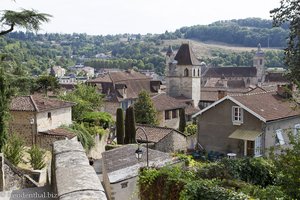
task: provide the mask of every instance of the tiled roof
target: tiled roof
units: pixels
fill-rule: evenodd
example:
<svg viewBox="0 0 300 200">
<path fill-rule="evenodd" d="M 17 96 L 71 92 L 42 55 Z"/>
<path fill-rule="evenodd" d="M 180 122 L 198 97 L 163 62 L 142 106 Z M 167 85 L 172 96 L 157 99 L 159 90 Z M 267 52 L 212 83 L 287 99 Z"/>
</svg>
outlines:
<svg viewBox="0 0 300 200">
<path fill-rule="evenodd" d="M 174 129 L 165 127 L 152 126 L 152 125 L 139 124 L 138 123 L 137 128 L 139 127 L 144 129 L 146 134 L 148 138 L 148 142 L 150 142 L 157 143 L 169 134 L 173 132 L 175 132 L 184 136 L 185 136 L 184 134 Z M 136 138 L 139 142 L 140 141 L 146 142 L 146 139 L 145 134 L 143 134 L 141 129 L 138 129 L 136 133 Z"/>
<path fill-rule="evenodd" d="M 132 80 L 140 80 L 142 79 L 151 80 L 151 77 L 149 77 L 139 72 L 137 72 L 133 70 L 126 70 L 128 71 L 114 72 L 109 72 L 109 75 L 112 81 L 115 83 L 123 81 Z"/>
<path fill-rule="evenodd" d="M 284 75 L 284 73 L 276 72 L 267 72 L 267 73 L 265 77 L 265 82 L 289 82 L 287 78 Z"/>
<path fill-rule="evenodd" d="M 195 107 L 191 105 L 188 105 L 185 109 L 185 114 L 188 115 L 192 115 L 200 111 L 200 109 Z"/>
<path fill-rule="evenodd" d="M 257 69 L 254 67 L 212 67 L 207 70 L 204 76 L 205 77 L 212 77 L 219 78 L 226 77 L 224 78 L 235 77 L 255 77 L 257 73 Z"/>
<path fill-rule="evenodd" d="M 170 110 L 175 109 L 182 108 L 186 107 L 186 104 L 181 101 L 178 100 L 172 97 L 171 97 L 164 93 L 162 93 L 153 97 L 152 99 L 154 106 L 158 112 L 159 111 Z"/>
<path fill-rule="evenodd" d="M 63 101 L 58 99 L 50 98 L 48 98 L 37 95 L 31 95 L 29 96 L 24 96 L 14 97 L 11 102 L 10 106 L 10 110 L 13 111 L 34 111 L 39 112 L 56 109 L 61 108 L 70 107 L 76 104 L 72 102 Z"/>
<path fill-rule="evenodd" d="M 232 96 L 233 98 L 248 108 L 262 117 L 267 121 L 271 121 L 289 117 L 300 115 L 300 111 L 295 109 L 295 104 L 291 102 L 287 99 L 285 99 L 281 97 L 275 92 L 265 92 L 261 93 L 248 94 L 237 96 Z"/>
<path fill-rule="evenodd" d="M 53 129 L 45 131 L 39 132 L 39 134 L 47 135 L 52 136 L 63 136 L 69 138 L 67 139 L 71 139 L 75 137 L 76 135 L 74 133 L 63 128 L 55 128 L 57 129 Z"/>
<path fill-rule="evenodd" d="M 144 154 L 140 160 L 136 159 L 135 152 L 138 147 L 136 144 L 129 144 L 112 150 L 106 151 L 102 153 L 102 160 L 105 170 L 110 176 L 110 182 L 114 182 L 120 180 L 132 177 L 137 175 L 140 167 L 140 163 L 146 163 L 146 148 L 140 147 Z M 158 165 L 165 161 L 171 161 L 171 156 L 167 153 L 155 150 L 149 148 L 149 160 L 150 166 L 153 164 Z M 120 172 L 114 176 L 113 176 L 115 171 Z M 126 171 L 126 169 L 126 168 L 131 170 Z M 120 171 L 124 169 L 125 171 Z"/>
<path fill-rule="evenodd" d="M 218 91 L 221 90 L 223 91 L 225 89 L 227 95 L 232 95 L 243 94 L 249 91 L 250 90 L 246 88 L 240 89 L 241 88 L 236 89 L 222 88 L 206 87 L 201 87 L 200 100 L 201 101 L 217 101 L 218 99 Z"/>
<path fill-rule="evenodd" d="M 176 60 L 178 65 L 194 65 L 199 66 L 200 64 L 200 63 L 194 54 L 189 44 L 190 43 L 185 43 L 181 45 L 174 59 L 175 60 Z"/>
<path fill-rule="evenodd" d="M 109 75 L 110 74 L 103 74 L 105 75 L 101 75 L 95 78 L 96 79 L 91 79 L 86 82 L 90 83 L 97 83 L 106 82 L 111 83 L 112 81 Z"/>
</svg>

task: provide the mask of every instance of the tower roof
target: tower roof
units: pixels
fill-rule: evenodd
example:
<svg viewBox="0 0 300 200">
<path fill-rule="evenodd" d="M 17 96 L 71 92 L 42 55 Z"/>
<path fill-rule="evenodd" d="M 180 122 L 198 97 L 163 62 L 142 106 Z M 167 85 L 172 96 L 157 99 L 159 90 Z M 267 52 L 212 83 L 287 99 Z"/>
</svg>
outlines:
<svg viewBox="0 0 300 200">
<path fill-rule="evenodd" d="M 261 48 L 261 44 L 259 43 L 257 47 L 256 56 L 264 56 L 264 53 Z"/>
<path fill-rule="evenodd" d="M 200 65 L 200 63 L 194 54 L 189 44 L 190 43 L 183 43 L 180 47 L 174 59 L 176 60 L 178 65 Z"/>
<path fill-rule="evenodd" d="M 166 53 L 166 55 L 171 56 L 173 54 L 173 50 L 171 45 L 170 44 Z"/>
</svg>

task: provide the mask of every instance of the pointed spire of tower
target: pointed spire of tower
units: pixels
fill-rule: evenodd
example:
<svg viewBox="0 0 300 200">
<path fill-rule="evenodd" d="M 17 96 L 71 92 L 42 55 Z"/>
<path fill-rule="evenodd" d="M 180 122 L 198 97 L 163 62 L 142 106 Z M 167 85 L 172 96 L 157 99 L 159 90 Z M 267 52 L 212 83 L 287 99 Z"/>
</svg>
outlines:
<svg viewBox="0 0 300 200">
<path fill-rule="evenodd" d="M 167 56 L 171 57 L 174 53 L 174 52 L 171 45 L 170 44 L 166 53 Z"/>
</svg>

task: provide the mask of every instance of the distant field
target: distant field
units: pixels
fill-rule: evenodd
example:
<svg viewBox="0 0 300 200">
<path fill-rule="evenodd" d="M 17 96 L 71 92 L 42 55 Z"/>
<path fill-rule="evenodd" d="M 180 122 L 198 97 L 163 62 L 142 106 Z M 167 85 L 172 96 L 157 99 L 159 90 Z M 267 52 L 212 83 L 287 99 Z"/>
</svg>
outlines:
<svg viewBox="0 0 300 200">
<path fill-rule="evenodd" d="M 255 50 L 258 48 L 248 47 L 242 47 L 234 46 L 226 44 L 213 42 L 202 42 L 194 40 L 182 39 L 178 39 L 176 40 L 164 40 L 163 45 L 162 43 L 161 48 L 166 47 L 170 46 L 168 45 L 177 46 L 175 45 L 180 45 L 184 42 L 188 42 L 189 41 L 192 45 L 193 50 L 197 57 L 199 58 L 203 58 L 212 57 L 211 52 L 215 50 L 224 51 L 238 52 L 242 52 Z M 275 48 L 266 48 L 262 47 L 263 50 L 279 50 Z"/>
</svg>

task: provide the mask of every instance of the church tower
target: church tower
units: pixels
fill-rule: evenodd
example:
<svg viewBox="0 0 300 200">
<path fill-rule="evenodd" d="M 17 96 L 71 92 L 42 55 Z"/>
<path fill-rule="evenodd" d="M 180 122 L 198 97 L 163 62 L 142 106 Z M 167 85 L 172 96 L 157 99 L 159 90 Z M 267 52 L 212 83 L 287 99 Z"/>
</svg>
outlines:
<svg viewBox="0 0 300 200">
<path fill-rule="evenodd" d="M 265 55 L 261 48 L 261 46 L 262 45 L 258 44 L 258 47 L 255 55 L 253 59 L 253 67 L 256 67 L 257 71 L 257 77 L 258 83 L 260 83 L 264 82 L 265 76 Z"/>
<path fill-rule="evenodd" d="M 200 100 L 201 76 L 200 62 L 198 61 L 191 48 L 189 43 L 183 43 L 180 47 L 177 53 L 173 59 L 173 52 L 170 46 L 168 50 L 166 57 L 166 80 L 167 92 L 169 96 L 176 97 L 184 97 L 193 100 L 194 107 L 198 107 L 198 104 Z"/>
</svg>

